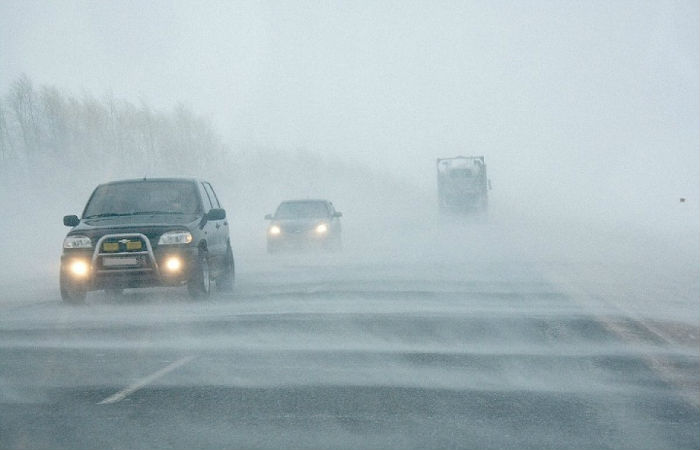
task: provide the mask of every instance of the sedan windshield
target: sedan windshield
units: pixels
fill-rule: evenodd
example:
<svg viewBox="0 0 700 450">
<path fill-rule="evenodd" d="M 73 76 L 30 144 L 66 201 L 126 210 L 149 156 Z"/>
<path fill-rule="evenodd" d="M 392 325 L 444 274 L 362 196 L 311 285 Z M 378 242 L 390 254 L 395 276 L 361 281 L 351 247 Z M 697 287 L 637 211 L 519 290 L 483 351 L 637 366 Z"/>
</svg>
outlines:
<svg viewBox="0 0 700 450">
<path fill-rule="evenodd" d="M 97 188 L 86 207 L 83 217 L 89 218 L 145 214 L 192 214 L 199 211 L 200 207 L 194 183 L 183 181 L 137 181 L 131 182 L 102 185 Z"/>
<path fill-rule="evenodd" d="M 312 218 L 320 218 L 327 217 L 329 214 L 328 209 L 325 203 L 316 201 L 311 202 L 307 201 L 300 201 L 298 202 L 284 202 L 279 206 L 275 215 L 275 219 L 289 219 Z"/>
</svg>

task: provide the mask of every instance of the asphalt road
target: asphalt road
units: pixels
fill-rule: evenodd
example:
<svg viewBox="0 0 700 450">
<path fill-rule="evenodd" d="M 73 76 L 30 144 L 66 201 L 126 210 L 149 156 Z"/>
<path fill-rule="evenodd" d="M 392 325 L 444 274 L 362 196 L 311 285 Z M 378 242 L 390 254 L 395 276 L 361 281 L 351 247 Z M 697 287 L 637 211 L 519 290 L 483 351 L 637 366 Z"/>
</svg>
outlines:
<svg viewBox="0 0 700 450">
<path fill-rule="evenodd" d="M 0 447 L 4 449 L 173 448 L 416 448 L 698 449 L 700 444 L 698 328 L 694 308 L 677 304 L 676 314 L 649 314 L 628 307 L 615 283 L 587 283 L 583 275 L 602 268 L 591 265 L 499 258 L 479 263 L 415 257 L 367 261 L 347 255 L 288 255 L 275 258 L 259 255 L 239 262 L 236 290 L 232 296 L 217 295 L 205 302 L 192 302 L 181 289 L 129 290 L 116 299 L 94 292 L 83 307 L 61 305 L 54 279 L 4 284 L 6 301 L 0 305 Z"/>
</svg>

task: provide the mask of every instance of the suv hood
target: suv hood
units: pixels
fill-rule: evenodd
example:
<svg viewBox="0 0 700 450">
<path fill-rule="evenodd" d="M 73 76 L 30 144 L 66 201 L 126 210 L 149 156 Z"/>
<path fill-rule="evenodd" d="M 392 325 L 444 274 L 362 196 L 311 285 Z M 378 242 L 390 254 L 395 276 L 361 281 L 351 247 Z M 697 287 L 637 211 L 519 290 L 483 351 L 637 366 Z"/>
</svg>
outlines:
<svg viewBox="0 0 700 450">
<path fill-rule="evenodd" d="M 140 233 L 146 235 L 151 242 L 151 245 L 155 248 L 161 234 L 167 231 L 189 229 L 196 227 L 201 218 L 199 215 L 156 215 L 152 216 L 124 216 L 90 219 L 84 219 L 67 234 L 70 235 L 83 235 L 90 238 L 94 241 L 107 234 L 130 233 Z"/>
<path fill-rule="evenodd" d="M 200 219 L 199 215 L 184 215 L 157 214 L 153 215 L 134 215 L 107 217 L 88 219 L 82 219 L 79 225 L 74 230 L 83 229 L 109 228 L 116 227 L 133 227 L 158 225 L 162 226 L 185 225 L 189 224 Z"/>
</svg>

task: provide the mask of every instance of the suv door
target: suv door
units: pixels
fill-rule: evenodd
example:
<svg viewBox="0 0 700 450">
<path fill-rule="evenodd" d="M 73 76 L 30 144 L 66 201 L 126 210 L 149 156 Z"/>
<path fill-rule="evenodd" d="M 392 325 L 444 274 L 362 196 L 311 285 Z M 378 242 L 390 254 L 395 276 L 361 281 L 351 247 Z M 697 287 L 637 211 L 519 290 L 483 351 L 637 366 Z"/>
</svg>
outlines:
<svg viewBox="0 0 700 450">
<path fill-rule="evenodd" d="M 333 230 L 334 233 L 339 233 L 341 229 L 340 220 L 339 218 L 335 216 L 336 211 L 332 202 L 328 202 L 327 206 L 329 210 L 330 218 L 330 225 Z"/>
<path fill-rule="evenodd" d="M 210 238 L 210 256 L 215 259 L 216 270 L 225 266 L 226 250 L 227 242 L 229 234 L 228 223 L 227 219 L 211 221 L 213 227 Z M 206 182 L 201 182 L 203 189 L 212 208 L 221 208 L 219 201 L 210 183 Z"/>
<path fill-rule="evenodd" d="M 210 266 L 210 270 L 212 270 L 212 264 L 217 264 L 217 257 L 216 230 L 214 221 L 206 220 L 201 228 L 207 244 L 208 256 Z M 197 185 L 202 201 L 203 208 L 205 217 L 213 207 L 208 195 L 206 192 L 202 183 L 198 181 Z"/>
</svg>

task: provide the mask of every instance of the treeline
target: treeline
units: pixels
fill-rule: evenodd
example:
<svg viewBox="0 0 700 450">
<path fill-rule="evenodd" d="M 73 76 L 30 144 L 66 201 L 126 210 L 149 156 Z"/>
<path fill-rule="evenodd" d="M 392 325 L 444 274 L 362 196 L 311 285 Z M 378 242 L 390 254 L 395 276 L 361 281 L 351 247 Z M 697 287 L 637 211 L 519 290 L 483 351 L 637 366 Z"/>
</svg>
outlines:
<svg viewBox="0 0 700 450">
<path fill-rule="evenodd" d="M 41 205 L 45 213 L 58 217 L 66 211 L 78 211 L 96 184 L 116 179 L 169 176 L 201 177 L 213 182 L 218 192 L 239 221 L 248 214 L 258 227 L 264 213 L 272 211 L 281 200 L 291 198 L 331 198 L 340 208 L 370 217 L 396 216 L 415 209 L 417 204 L 434 202 L 418 189 L 385 173 L 379 173 L 361 164 L 340 160 L 330 151 L 324 155 L 312 151 L 268 148 L 245 145 L 232 148 L 226 145 L 208 120 L 179 105 L 168 111 L 159 111 L 144 103 L 136 104 L 109 96 L 95 97 L 89 94 L 76 95 L 51 86 L 35 86 L 27 76 L 21 76 L 10 85 L 6 92 L 0 92 L 0 207 L 5 211 L 25 211 L 27 204 Z"/>
<path fill-rule="evenodd" d="M 73 170 L 92 169 L 117 162 L 127 163 L 136 171 L 143 174 L 156 167 L 164 171 L 185 168 L 193 174 L 218 166 L 226 155 L 226 148 L 207 120 L 197 115 L 181 104 L 167 112 L 156 111 L 144 102 L 138 105 L 109 96 L 98 98 L 88 94 L 77 96 L 64 92 L 53 86 L 35 86 L 27 76 L 23 75 L 13 82 L 6 93 L 0 96 L 0 167 L 26 167 L 46 160 L 62 162 Z"/>
</svg>

